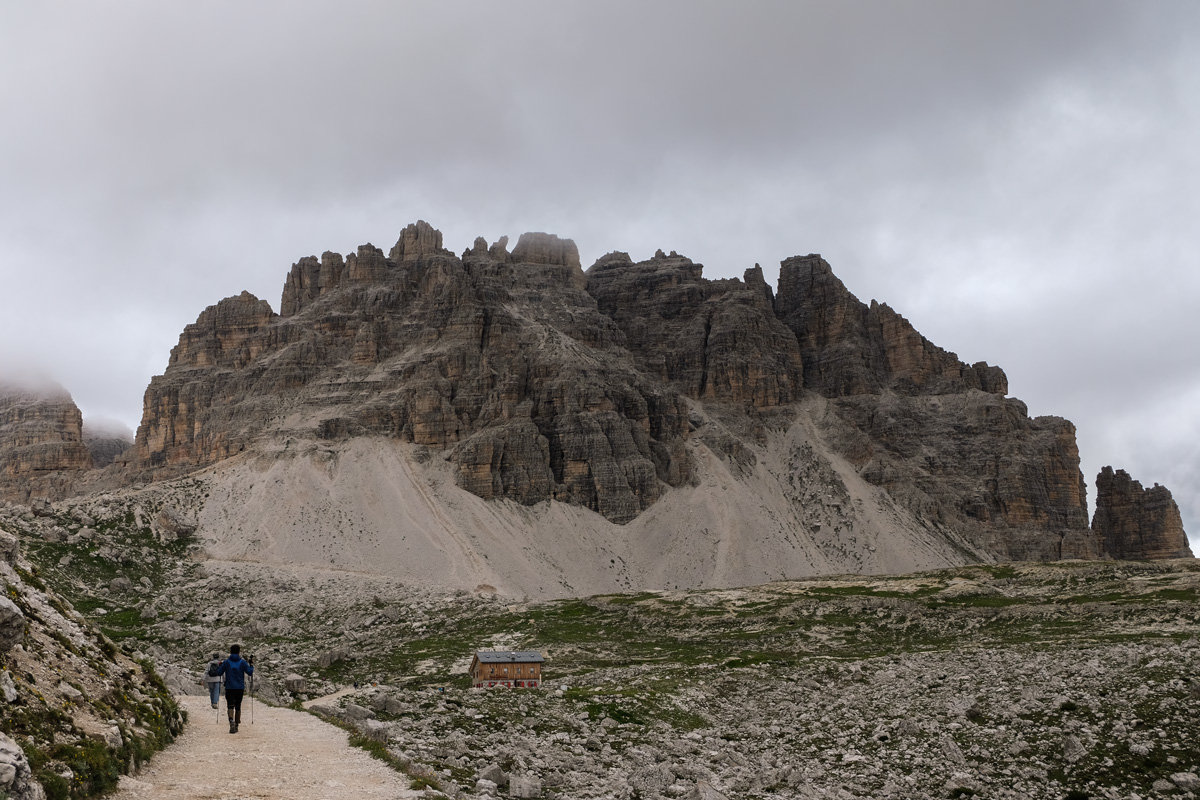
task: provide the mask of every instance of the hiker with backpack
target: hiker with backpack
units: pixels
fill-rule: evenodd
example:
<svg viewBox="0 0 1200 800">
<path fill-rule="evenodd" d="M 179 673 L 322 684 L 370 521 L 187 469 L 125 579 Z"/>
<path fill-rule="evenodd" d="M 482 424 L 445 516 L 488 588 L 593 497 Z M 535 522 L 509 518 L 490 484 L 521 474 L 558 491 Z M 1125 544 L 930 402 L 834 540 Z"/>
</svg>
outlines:
<svg viewBox="0 0 1200 800">
<path fill-rule="evenodd" d="M 230 655 L 219 665 L 218 674 L 224 676 L 227 711 L 231 734 L 238 732 L 241 715 L 241 705 L 245 690 L 247 676 L 253 676 L 254 669 L 252 659 L 246 660 L 241 658 L 239 645 L 235 644 L 230 647 Z"/>
<path fill-rule="evenodd" d="M 221 662 L 221 658 L 218 652 L 214 652 L 208 665 L 202 682 L 206 684 L 209 692 L 210 700 L 213 709 L 217 709 L 219 705 L 221 686 L 221 679 L 219 671 Z"/>
</svg>

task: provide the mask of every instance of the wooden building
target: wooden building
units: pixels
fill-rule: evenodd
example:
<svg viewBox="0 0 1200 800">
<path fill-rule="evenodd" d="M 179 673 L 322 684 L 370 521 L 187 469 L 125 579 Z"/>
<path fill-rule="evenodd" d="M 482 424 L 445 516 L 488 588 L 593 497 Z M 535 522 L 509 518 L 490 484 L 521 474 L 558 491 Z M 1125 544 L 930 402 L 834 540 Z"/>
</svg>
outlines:
<svg viewBox="0 0 1200 800">
<path fill-rule="evenodd" d="M 541 667 L 544 660 L 541 654 L 535 651 L 477 651 L 473 658 L 470 669 L 472 684 L 475 688 L 501 686 L 519 688 L 538 688 L 541 684 Z"/>
</svg>

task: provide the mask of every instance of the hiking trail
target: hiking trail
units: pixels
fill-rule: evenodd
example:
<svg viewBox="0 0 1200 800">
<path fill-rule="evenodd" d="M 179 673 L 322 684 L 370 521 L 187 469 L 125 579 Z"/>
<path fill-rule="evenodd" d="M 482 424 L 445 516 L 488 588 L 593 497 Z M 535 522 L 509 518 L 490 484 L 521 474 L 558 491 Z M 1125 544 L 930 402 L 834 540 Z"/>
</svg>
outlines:
<svg viewBox="0 0 1200 800">
<path fill-rule="evenodd" d="M 237 734 L 229 734 L 223 697 L 219 712 L 213 712 L 206 696 L 186 696 L 177 698 L 190 717 L 185 730 L 175 743 L 159 753 L 135 776 L 123 776 L 112 800 L 343 800 L 349 796 L 363 800 L 396 800 L 421 796 L 409 787 L 409 779 L 348 744 L 348 733 L 307 713 L 255 703 L 253 725 L 250 721 L 250 697 L 243 703 L 242 723 Z"/>
</svg>

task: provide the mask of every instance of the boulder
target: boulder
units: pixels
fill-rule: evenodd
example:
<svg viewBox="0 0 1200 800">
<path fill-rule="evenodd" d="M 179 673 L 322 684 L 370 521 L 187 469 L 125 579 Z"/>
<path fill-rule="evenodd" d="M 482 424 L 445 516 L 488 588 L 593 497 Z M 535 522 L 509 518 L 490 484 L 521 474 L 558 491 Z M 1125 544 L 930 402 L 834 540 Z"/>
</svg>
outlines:
<svg viewBox="0 0 1200 800">
<path fill-rule="evenodd" d="M 29 763 L 21 747 L 7 735 L 0 733 L 0 793 L 11 800 L 46 800 L 43 788 L 33 777 Z"/>
<path fill-rule="evenodd" d="M 497 763 L 491 763 L 479 772 L 477 776 L 478 780 L 483 780 L 492 782 L 495 786 L 507 786 L 509 781 L 509 776 Z"/>
<path fill-rule="evenodd" d="M 8 597 L 0 595 L 0 654 L 6 653 L 23 640 L 25 629 L 25 617 L 20 608 Z"/>
<path fill-rule="evenodd" d="M 370 719 L 374 717 L 374 713 L 369 709 L 352 702 L 346 702 L 343 708 L 343 716 L 347 719 L 357 721 Z"/>
<path fill-rule="evenodd" d="M 124 739 L 119 727 L 114 724 L 105 728 L 102 733 L 101 737 L 107 746 L 115 750 L 119 750 L 124 744 Z"/>
<path fill-rule="evenodd" d="M 319 655 L 316 660 L 317 665 L 322 668 L 327 668 L 334 664 L 348 660 L 353 656 L 349 648 L 339 647 L 324 652 Z"/>
<path fill-rule="evenodd" d="M 18 537 L 0 528 L 0 560 L 10 565 L 14 565 L 20 553 L 20 546 Z"/>
<path fill-rule="evenodd" d="M 1062 756 L 1063 760 L 1070 764 L 1074 764 L 1087 755 L 1087 750 L 1078 737 L 1074 735 L 1065 735 L 1062 741 Z"/>
<path fill-rule="evenodd" d="M 660 763 L 654 765 L 638 768 L 631 773 L 628 779 L 628 785 L 634 796 L 646 798 L 660 796 L 673 783 L 675 778 L 674 773 L 668 765 Z"/>
<path fill-rule="evenodd" d="M 160 542 L 170 542 L 190 537 L 196 530 L 198 526 L 194 520 L 188 518 L 180 511 L 163 507 L 155 517 L 151 526 Z"/>
<path fill-rule="evenodd" d="M 97 536 L 97 532 L 89 527 L 85 526 L 68 536 L 67 540 L 69 544 L 77 544 L 81 542 L 89 542 L 94 540 Z"/>
<path fill-rule="evenodd" d="M 386 744 L 390 738 L 391 728 L 390 724 L 378 720 L 370 719 L 359 721 L 356 726 L 363 736 L 372 741 L 384 744 Z"/>
<path fill-rule="evenodd" d="M 509 780 L 508 792 L 510 797 L 519 798 L 533 798 L 540 797 L 543 791 L 543 783 L 541 779 L 535 776 L 523 775 L 512 775 Z"/>
<path fill-rule="evenodd" d="M 706 781 L 698 781 L 688 795 L 688 800 L 728 800 L 727 796 L 718 790 Z"/>
<path fill-rule="evenodd" d="M 284 679 L 283 684 L 285 689 L 290 692 L 297 694 L 307 692 L 307 682 L 304 677 L 296 673 L 290 673 Z"/>
<path fill-rule="evenodd" d="M 1170 775 L 1170 781 L 1182 791 L 1194 792 L 1200 790 L 1200 777 L 1194 772 L 1180 772 Z"/>
</svg>

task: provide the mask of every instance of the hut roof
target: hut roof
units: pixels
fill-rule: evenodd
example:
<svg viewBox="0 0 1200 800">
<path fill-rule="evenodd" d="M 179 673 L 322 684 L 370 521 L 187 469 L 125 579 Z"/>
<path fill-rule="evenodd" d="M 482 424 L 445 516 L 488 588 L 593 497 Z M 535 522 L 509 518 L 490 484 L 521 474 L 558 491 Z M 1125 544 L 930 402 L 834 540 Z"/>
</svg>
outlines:
<svg viewBox="0 0 1200 800">
<path fill-rule="evenodd" d="M 475 658 L 481 663 L 520 663 L 545 662 L 543 657 L 538 651 L 476 651 Z"/>
</svg>

